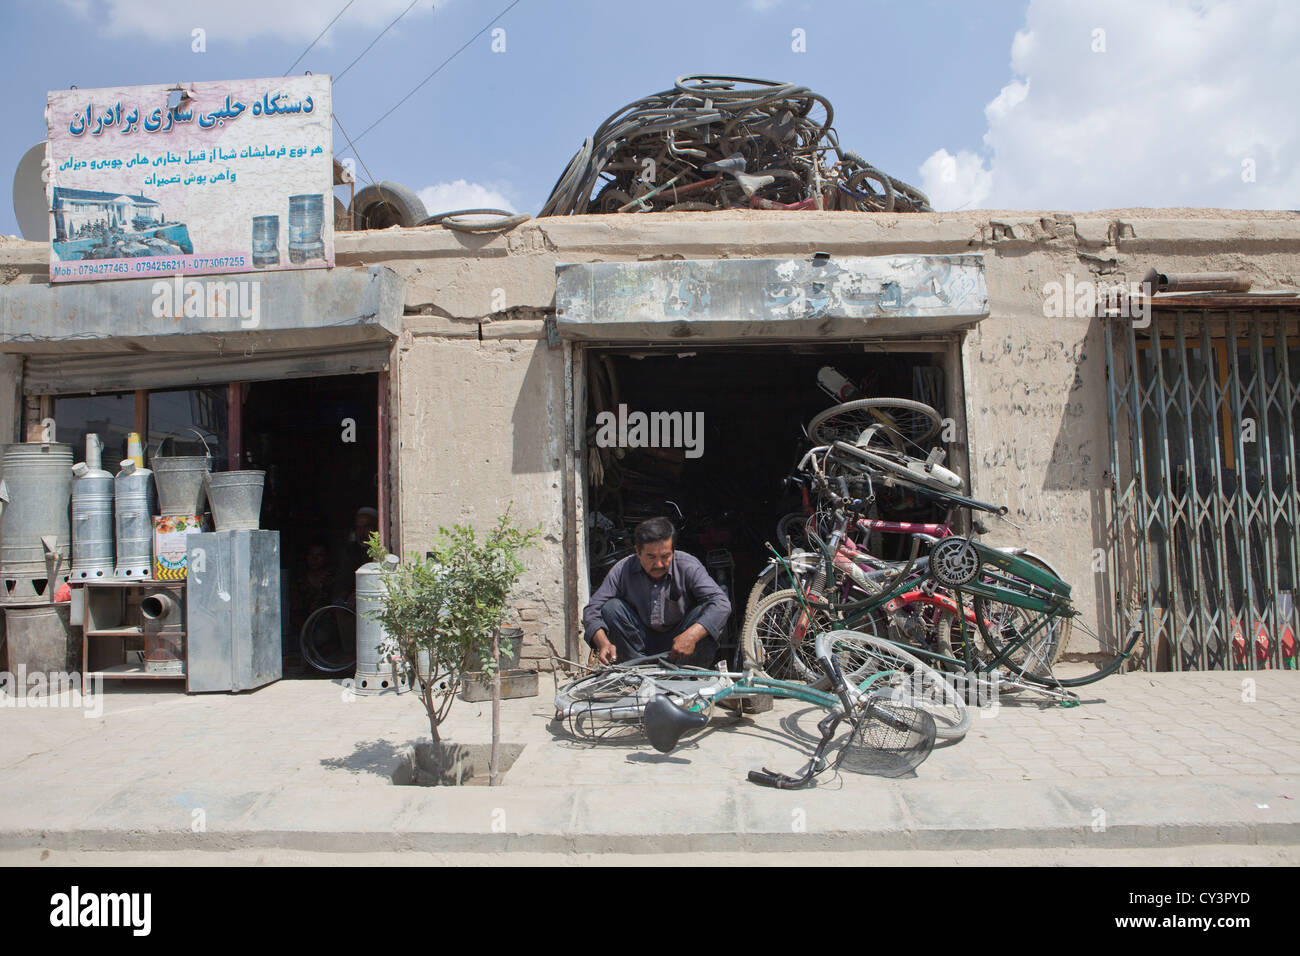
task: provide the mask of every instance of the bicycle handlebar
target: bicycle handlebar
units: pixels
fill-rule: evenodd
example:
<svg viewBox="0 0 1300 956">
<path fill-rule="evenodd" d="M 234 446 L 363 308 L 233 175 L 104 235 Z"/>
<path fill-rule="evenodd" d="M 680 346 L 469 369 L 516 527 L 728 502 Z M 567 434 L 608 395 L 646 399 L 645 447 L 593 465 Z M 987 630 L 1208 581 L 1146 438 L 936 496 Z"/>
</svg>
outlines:
<svg viewBox="0 0 1300 956">
<path fill-rule="evenodd" d="M 802 778 L 796 778 L 763 768 L 760 772 L 752 770 L 748 772 L 748 780 L 753 783 L 778 789 L 799 789 L 806 785 L 812 777 L 811 771 Z"/>
</svg>

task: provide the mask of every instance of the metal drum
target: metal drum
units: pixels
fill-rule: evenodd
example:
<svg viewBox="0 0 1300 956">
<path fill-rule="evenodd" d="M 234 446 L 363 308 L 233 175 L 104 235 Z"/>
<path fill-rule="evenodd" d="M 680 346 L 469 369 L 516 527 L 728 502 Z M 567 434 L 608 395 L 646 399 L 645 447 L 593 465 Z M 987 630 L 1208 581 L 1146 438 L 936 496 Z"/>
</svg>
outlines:
<svg viewBox="0 0 1300 956">
<path fill-rule="evenodd" d="M 73 465 L 72 506 L 72 580 L 79 581 L 111 576 L 114 569 L 114 489 L 113 476 L 101 468 L 102 442 L 95 433 L 86 435 L 86 462 Z"/>
<path fill-rule="evenodd" d="M 289 259 L 291 263 L 300 264 L 311 258 L 324 258 L 324 247 L 322 238 L 324 194 L 302 194 L 289 197 L 288 240 Z"/>
<path fill-rule="evenodd" d="M 155 498 L 152 472 L 148 469 L 137 468 L 132 460 L 126 459 L 121 464 L 121 469 L 115 479 L 116 577 L 147 578 L 151 577 L 152 540 L 152 516 L 155 510 Z"/>
<path fill-rule="evenodd" d="M 7 670 L 13 675 L 24 669 L 28 674 L 41 673 L 50 681 L 55 674 L 81 674 L 82 642 L 73 632 L 70 622 L 70 604 L 66 602 L 59 604 L 30 604 L 18 606 L 6 606 L 4 610 L 8 657 Z"/>
<path fill-rule="evenodd" d="M 380 661 L 377 647 L 389 637 L 381 622 L 371 616 L 382 608 L 385 584 L 381 565 L 371 561 L 356 571 L 356 670 L 354 688 L 356 694 L 373 695 L 405 692 L 409 687 L 408 677 L 400 667 L 395 675 L 391 663 Z"/>
<path fill-rule="evenodd" d="M 70 551 L 69 505 L 71 498 L 73 451 L 69 444 L 50 442 L 5 445 L 3 460 L 4 477 L 0 484 L 0 501 L 4 504 L 0 517 L 0 575 L 5 580 L 0 600 L 16 602 L 51 600 L 59 584 L 67 580 Z"/>
</svg>

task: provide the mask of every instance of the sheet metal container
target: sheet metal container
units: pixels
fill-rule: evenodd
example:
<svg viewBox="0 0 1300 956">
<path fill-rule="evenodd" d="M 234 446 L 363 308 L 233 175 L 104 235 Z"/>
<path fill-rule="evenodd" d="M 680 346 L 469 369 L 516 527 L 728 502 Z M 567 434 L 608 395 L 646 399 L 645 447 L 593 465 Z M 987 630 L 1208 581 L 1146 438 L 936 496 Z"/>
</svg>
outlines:
<svg viewBox="0 0 1300 956">
<path fill-rule="evenodd" d="M 160 588 L 143 596 L 140 603 L 140 613 L 143 620 L 143 631 L 145 642 L 145 669 L 147 673 L 184 675 L 184 627 L 183 594 L 179 583 L 171 589 Z"/>
<path fill-rule="evenodd" d="M 70 606 L 67 602 L 59 604 L 43 603 L 5 606 L 4 610 L 7 654 L 7 671 L 16 675 L 21 667 L 27 674 L 42 673 L 49 681 L 54 674 L 64 675 L 81 674 L 81 640 L 73 633 L 70 622 Z"/>
<path fill-rule="evenodd" d="M 131 459 L 124 459 L 115 481 L 115 514 L 116 548 L 115 577 L 151 578 L 152 550 L 152 516 L 156 510 L 153 475 L 149 469 L 137 468 Z"/>
<path fill-rule="evenodd" d="M 95 433 L 86 435 L 86 461 L 73 466 L 71 531 L 72 535 L 72 580 L 79 581 L 111 576 L 114 570 L 114 480 L 112 475 L 101 467 L 102 442 Z"/>
<path fill-rule="evenodd" d="M 374 695 L 386 693 L 400 693 L 409 689 L 408 678 L 400 664 L 395 676 L 392 663 L 380 661 L 378 646 L 387 640 L 388 634 L 380 621 L 374 619 L 371 615 L 382 608 L 385 585 L 383 567 L 372 561 L 356 570 L 356 670 L 353 688 L 355 693 L 363 695 Z"/>
<path fill-rule="evenodd" d="M 187 535 L 187 566 L 185 598 L 188 692 L 249 690 L 279 679 L 282 675 L 279 531 L 239 530 Z"/>
<path fill-rule="evenodd" d="M 5 582 L 0 599 L 17 602 L 51 600 L 58 585 L 68 578 L 71 549 L 69 506 L 71 502 L 73 450 L 67 443 L 46 442 L 5 445 L 0 493 L 3 510 L 0 514 L 0 574 Z"/>
<path fill-rule="evenodd" d="M 256 470 L 240 470 L 206 474 L 205 479 L 208 498 L 215 526 L 217 531 L 258 530 L 266 471 Z"/>
<path fill-rule="evenodd" d="M 206 509 L 205 477 L 211 471 L 212 461 L 211 456 L 155 456 L 152 461 L 159 502 L 159 514 L 165 516 L 190 516 L 202 514 Z"/>
</svg>

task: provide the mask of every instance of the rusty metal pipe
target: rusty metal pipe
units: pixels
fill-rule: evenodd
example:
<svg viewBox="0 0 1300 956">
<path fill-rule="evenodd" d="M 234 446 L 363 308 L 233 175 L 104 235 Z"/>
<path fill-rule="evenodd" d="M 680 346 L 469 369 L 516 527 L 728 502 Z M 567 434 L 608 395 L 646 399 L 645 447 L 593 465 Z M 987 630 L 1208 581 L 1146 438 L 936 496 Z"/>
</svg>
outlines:
<svg viewBox="0 0 1300 956">
<path fill-rule="evenodd" d="M 1152 268 L 1147 272 L 1142 281 L 1143 286 L 1149 287 L 1151 294 L 1169 292 L 1246 292 L 1250 290 L 1252 281 L 1247 273 L 1241 271 L 1174 274 L 1163 274 Z"/>
</svg>

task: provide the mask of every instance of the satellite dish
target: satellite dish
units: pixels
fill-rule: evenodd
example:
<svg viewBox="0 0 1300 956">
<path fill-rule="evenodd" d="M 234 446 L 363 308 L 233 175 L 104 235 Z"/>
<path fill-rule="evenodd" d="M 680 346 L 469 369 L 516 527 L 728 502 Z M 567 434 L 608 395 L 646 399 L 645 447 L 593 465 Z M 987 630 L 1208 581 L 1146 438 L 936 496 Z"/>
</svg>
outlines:
<svg viewBox="0 0 1300 956">
<path fill-rule="evenodd" d="M 15 215 L 23 238 L 31 241 L 48 242 L 50 209 L 42 173 L 46 155 L 46 142 L 34 146 L 24 154 L 18 165 L 13 181 L 13 203 Z"/>
</svg>

